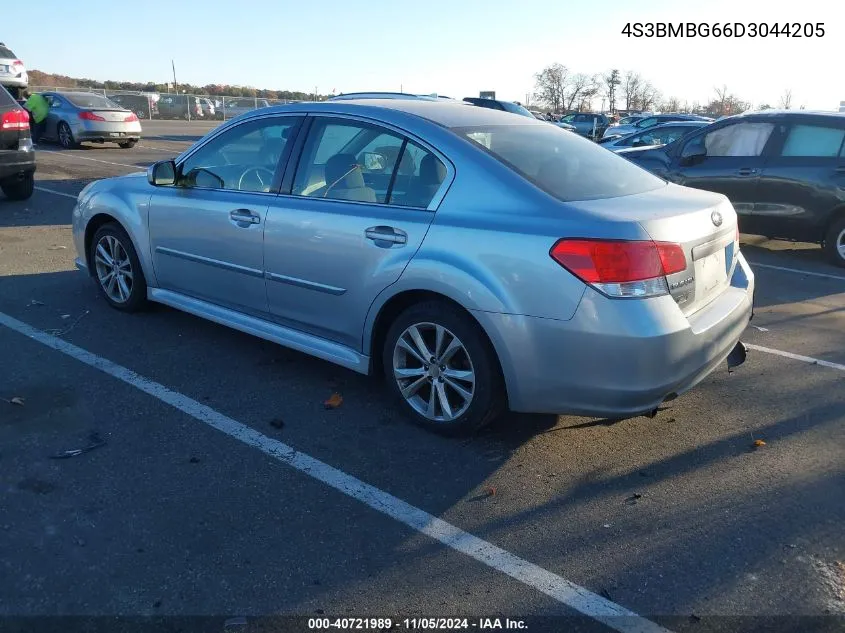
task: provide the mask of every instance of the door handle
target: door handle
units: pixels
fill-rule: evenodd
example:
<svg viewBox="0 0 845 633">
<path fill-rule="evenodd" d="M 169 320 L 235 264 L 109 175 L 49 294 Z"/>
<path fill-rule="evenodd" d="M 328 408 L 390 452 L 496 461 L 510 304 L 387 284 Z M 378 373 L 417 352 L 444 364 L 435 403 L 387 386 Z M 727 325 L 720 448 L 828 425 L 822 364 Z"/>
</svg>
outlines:
<svg viewBox="0 0 845 633">
<path fill-rule="evenodd" d="M 255 224 L 260 223 L 260 218 L 258 215 L 247 209 L 237 209 L 230 212 L 230 219 L 238 223 Z"/>
<path fill-rule="evenodd" d="M 758 174 L 759 170 L 755 168 L 754 168 L 745 167 L 738 170 L 738 174 L 742 176 L 753 175 Z"/>
<path fill-rule="evenodd" d="M 388 242 L 394 244 L 407 244 L 407 234 L 403 231 L 387 226 L 376 226 L 366 229 L 365 234 L 365 238 L 378 242 Z"/>
</svg>

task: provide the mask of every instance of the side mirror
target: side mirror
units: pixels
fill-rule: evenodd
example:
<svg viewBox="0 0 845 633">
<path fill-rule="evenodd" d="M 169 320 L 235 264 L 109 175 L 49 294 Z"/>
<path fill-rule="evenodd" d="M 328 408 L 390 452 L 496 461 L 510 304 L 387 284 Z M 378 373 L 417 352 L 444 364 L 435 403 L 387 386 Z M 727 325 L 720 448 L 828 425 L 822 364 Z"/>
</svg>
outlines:
<svg viewBox="0 0 845 633">
<path fill-rule="evenodd" d="M 387 161 L 383 155 L 371 152 L 364 152 L 361 156 L 364 169 L 371 172 L 380 172 L 385 169 Z"/>
<path fill-rule="evenodd" d="M 706 147 L 701 143 L 693 141 L 685 145 L 681 152 L 680 159 L 682 164 L 687 165 L 691 165 L 702 161 L 707 155 Z"/>
<path fill-rule="evenodd" d="M 150 166 L 147 171 L 147 178 L 149 183 L 155 186 L 173 186 L 176 182 L 176 166 L 174 161 L 170 160 L 156 162 Z"/>
</svg>

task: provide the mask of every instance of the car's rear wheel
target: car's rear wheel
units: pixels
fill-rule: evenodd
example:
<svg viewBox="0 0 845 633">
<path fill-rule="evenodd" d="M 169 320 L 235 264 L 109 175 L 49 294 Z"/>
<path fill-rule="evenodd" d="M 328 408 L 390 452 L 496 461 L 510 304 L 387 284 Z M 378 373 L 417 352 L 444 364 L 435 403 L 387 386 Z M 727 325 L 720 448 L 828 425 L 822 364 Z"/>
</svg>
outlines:
<svg viewBox="0 0 845 633">
<path fill-rule="evenodd" d="M 57 134 L 60 145 L 66 149 L 73 149 L 78 147 L 78 144 L 74 138 L 70 126 L 65 122 L 63 121 L 58 124 Z"/>
<path fill-rule="evenodd" d="M 830 263 L 841 267 L 845 267 L 845 217 L 840 217 L 831 224 L 826 234 L 824 244 L 824 249 L 826 257 Z"/>
<path fill-rule="evenodd" d="M 107 223 L 99 228 L 91 241 L 89 256 L 93 274 L 100 293 L 113 308 L 128 312 L 134 312 L 143 307 L 146 302 L 147 286 L 136 251 L 127 233 L 117 223 Z"/>
<path fill-rule="evenodd" d="M 124 149 L 130 149 L 134 147 L 138 141 L 133 139 L 128 141 L 122 142 L 119 143 L 119 147 L 123 148 Z"/>
<path fill-rule="evenodd" d="M 445 302 L 433 301 L 411 306 L 399 315 L 387 332 L 382 361 L 389 388 L 404 405 L 416 423 L 430 430 L 447 435 L 462 435 L 476 431 L 495 418 L 505 407 L 504 391 L 495 352 L 478 324 L 468 314 Z"/>
<path fill-rule="evenodd" d="M 8 199 L 18 201 L 29 199 L 32 195 L 34 190 L 34 173 L 29 173 L 22 176 L 16 176 L 0 181 L 0 188 Z"/>
</svg>

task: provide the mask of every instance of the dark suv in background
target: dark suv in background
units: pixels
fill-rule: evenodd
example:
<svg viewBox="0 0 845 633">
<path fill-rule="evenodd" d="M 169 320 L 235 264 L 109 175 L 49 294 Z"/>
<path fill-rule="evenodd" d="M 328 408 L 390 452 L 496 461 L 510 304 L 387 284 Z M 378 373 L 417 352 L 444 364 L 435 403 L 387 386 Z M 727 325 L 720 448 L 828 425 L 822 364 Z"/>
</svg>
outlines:
<svg viewBox="0 0 845 633">
<path fill-rule="evenodd" d="M 0 189 L 11 200 L 26 200 L 32 195 L 34 187 L 35 158 L 31 141 L 29 115 L 2 85 L 0 88 Z"/>
<path fill-rule="evenodd" d="M 663 147 L 621 150 L 618 154 L 677 184 L 723 193 L 730 199 L 739 215 L 740 229 L 746 233 L 822 244 L 827 258 L 836 265 L 845 267 L 845 113 L 794 111 L 764 111 L 724 118 Z"/>
<path fill-rule="evenodd" d="M 601 138 L 607 128 L 610 124 L 610 120 L 606 115 L 597 113 L 581 113 L 572 113 L 562 117 L 560 121 L 574 127 L 574 131 L 580 135 L 595 140 Z"/>
</svg>

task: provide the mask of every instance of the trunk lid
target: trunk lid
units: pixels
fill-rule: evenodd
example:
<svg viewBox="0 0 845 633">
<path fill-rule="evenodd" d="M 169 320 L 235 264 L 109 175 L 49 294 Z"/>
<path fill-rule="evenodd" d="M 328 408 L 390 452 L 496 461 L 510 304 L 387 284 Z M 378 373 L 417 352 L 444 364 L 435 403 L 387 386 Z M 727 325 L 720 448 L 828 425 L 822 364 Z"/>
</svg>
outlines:
<svg viewBox="0 0 845 633">
<path fill-rule="evenodd" d="M 126 118 L 133 114 L 131 111 L 123 109 L 101 109 L 86 109 L 85 111 L 96 117 L 99 117 L 107 122 L 117 123 L 118 122 L 125 122 Z"/>
<path fill-rule="evenodd" d="M 690 315 L 703 308 L 722 294 L 730 286 L 730 279 L 739 249 L 737 238 L 737 215 L 731 204 L 723 195 L 669 184 L 663 188 L 637 195 L 578 203 L 577 206 L 610 221 L 626 221 L 637 222 L 652 240 L 680 244 L 684 250 L 687 266 L 685 270 L 667 277 L 670 293 L 685 315 Z"/>
</svg>

